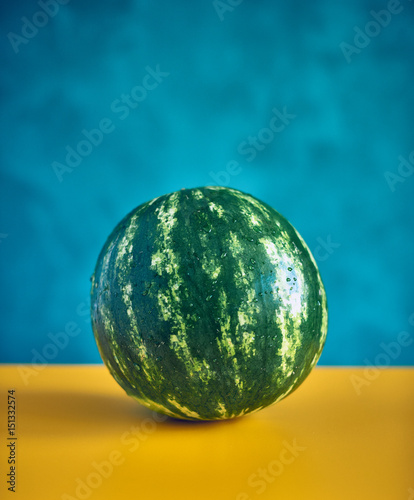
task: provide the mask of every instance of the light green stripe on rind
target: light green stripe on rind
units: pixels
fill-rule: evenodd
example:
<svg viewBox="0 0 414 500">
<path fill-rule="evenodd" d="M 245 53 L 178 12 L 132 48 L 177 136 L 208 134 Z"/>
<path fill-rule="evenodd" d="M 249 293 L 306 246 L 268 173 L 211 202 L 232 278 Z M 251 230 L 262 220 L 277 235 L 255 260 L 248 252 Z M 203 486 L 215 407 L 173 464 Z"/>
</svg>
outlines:
<svg viewBox="0 0 414 500">
<path fill-rule="evenodd" d="M 122 274 L 127 272 L 126 262 L 129 263 L 133 260 L 133 247 L 132 243 L 135 237 L 135 235 L 138 229 L 138 223 L 140 212 L 139 210 L 138 212 L 134 214 L 128 222 L 128 225 L 125 229 L 124 235 L 118 244 L 117 254 L 116 259 L 115 266 Z M 127 259 L 123 258 L 127 255 Z"/>
<path fill-rule="evenodd" d="M 118 279 L 123 301 L 129 321 L 130 327 L 130 331 L 126 332 L 134 348 L 134 354 L 137 355 L 140 361 L 140 368 L 146 376 L 149 381 L 152 377 L 153 370 L 157 368 L 154 362 L 148 354 L 146 346 L 138 327 L 137 312 L 132 305 L 133 287 L 130 281 L 130 271 L 134 256 L 133 248 L 133 242 L 139 227 L 139 218 L 142 208 L 131 217 L 125 230 L 125 234 L 118 244 L 118 251 L 115 263 L 115 267 Z M 130 367 L 122 360 L 118 361 L 119 367 L 127 380 L 133 385 L 131 378 Z M 117 348 L 122 352 L 122 347 Z"/>
<path fill-rule="evenodd" d="M 104 279 L 100 279 L 99 281 L 95 281 L 96 277 L 94 274 L 93 279 L 92 286 L 97 297 L 97 308 L 102 318 L 104 326 L 111 343 L 113 344 L 115 335 L 111 312 L 106 305 L 107 303 L 105 293 L 109 293 L 109 283 Z M 115 239 L 108 248 L 103 258 L 100 276 L 106 277 L 108 275 L 108 271 L 114 250 L 116 246 L 116 241 Z"/>
<path fill-rule="evenodd" d="M 185 406 L 180 404 L 174 397 L 169 397 L 168 402 L 174 406 L 176 408 L 183 414 L 192 419 L 201 419 L 201 417 L 197 412 L 193 411 Z"/>
<path fill-rule="evenodd" d="M 283 233 L 276 238 L 276 242 L 261 237 L 259 240 L 264 247 L 270 261 L 273 265 L 275 276 L 272 284 L 273 294 L 279 298 L 280 306 L 275 313 L 275 321 L 278 328 L 282 335 L 282 342 L 278 354 L 282 359 L 281 369 L 283 378 L 280 382 L 286 381 L 292 374 L 295 366 L 296 351 L 300 348 L 302 340 L 301 327 L 303 321 L 306 321 L 307 315 L 306 303 L 303 299 L 307 292 L 301 262 L 288 253 L 286 237 Z M 289 279 L 289 272 L 287 269 L 291 269 L 292 273 Z"/>
<path fill-rule="evenodd" d="M 256 219 L 257 215 L 254 210 L 249 210 L 249 205 L 253 207 L 268 221 L 272 220 L 272 216 L 268 209 L 258 200 L 242 192 L 232 189 L 228 189 L 234 194 L 236 198 L 249 204 L 245 206 L 241 208 L 241 212 L 246 214 L 251 219 L 252 215 Z"/>
<path fill-rule="evenodd" d="M 164 320 L 167 321 L 177 312 L 173 308 L 174 304 L 179 300 L 179 295 L 178 290 L 183 283 L 183 280 L 180 274 L 179 265 L 177 258 L 174 252 L 171 248 L 171 233 L 174 226 L 177 222 L 175 215 L 178 209 L 177 204 L 178 193 L 176 193 L 166 200 L 156 209 L 158 221 L 157 230 L 159 234 L 157 239 L 158 247 L 157 251 L 151 256 L 151 268 L 161 276 L 168 276 L 168 286 L 165 291 L 158 291 L 158 304 L 162 313 Z M 182 317 L 179 323 L 183 323 Z"/>
<path fill-rule="evenodd" d="M 130 396 L 143 405 L 154 411 L 164 414 L 174 418 L 179 418 L 179 419 L 183 418 L 182 414 L 178 412 L 173 412 L 168 406 L 168 408 L 149 399 L 143 397 L 139 397 L 135 394 L 131 394 Z"/>
<path fill-rule="evenodd" d="M 237 288 L 244 288 L 246 292 L 245 300 L 240 304 L 237 312 L 238 322 L 236 326 L 236 335 L 249 342 L 242 342 L 242 349 L 246 357 L 253 357 L 256 353 L 254 341 L 255 337 L 255 329 L 257 325 L 255 314 L 259 313 L 260 309 L 256 301 L 256 292 L 252 287 L 244 261 L 243 256 L 243 247 L 242 243 L 235 232 L 229 232 L 229 240 L 228 251 L 237 262 L 237 270 L 234 279 Z"/>
<path fill-rule="evenodd" d="M 199 189 L 192 189 L 191 191 L 193 196 L 196 200 L 200 200 L 204 198 L 204 196 L 201 190 Z"/>
<path fill-rule="evenodd" d="M 147 362 L 148 358 L 147 348 L 146 347 L 138 328 L 138 325 L 136 315 L 136 311 L 134 311 L 132 303 L 132 286 L 130 282 L 124 283 L 121 287 L 122 291 L 122 298 L 127 311 L 127 313 L 132 331 L 133 334 L 131 336 L 138 355 L 140 360 L 143 364 L 142 367 L 147 376 L 150 377 L 150 367 Z"/>
<path fill-rule="evenodd" d="M 223 214 L 224 216 L 225 210 L 220 206 L 219 206 L 212 202 L 211 201 L 208 205 L 210 210 L 217 213 L 219 218 L 222 218 Z"/>
<path fill-rule="evenodd" d="M 189 376 L 197 375 L 202 382 L 207 382 L 211 377 L 210 367 L 205 361 L 201 362 L 193 357 L 187 342 L 188 335 L 187 330 L 188 317 L 182 314 L 180 306 L 184 298 L 182 286 L 184 285 L 179 259 L 171 247 L 172 231 L 177 222 L 176 214 L 179 208 L 179 193 L 177 192 L 168 197 L 156 210 L 158 219 L 157 230 L 159 234 L 157 240 L 159 248 L 151 257 L 151 268 L 160 275 L 167 278 L 167 283 L 165 287 L 157 292 L 158 307 L 165 321 L 169 321 L 172 325 L 171 329 L 170 344 L 171 348 L 177 355 L 185 366 Z M 203 196 L 200 190 L 199 195 Z"/>
<path fill-rule="evenodd" d="M 319 290 L 318 294 L 319 296 L 318 303 L 321 307 L 322 315 L 321 324 L 320 347 L 317 353 L 313 359 L 311 364 L 312 368 L 315 366 L 321 353 L 326 340 L 328 327 L 328 318 L 327 299 L 325 289 L 320 275 L 318 271 L 318 267 L 316 262 L 313 256 L 305 242 L 301 236 L 296 229 L 294 229 L 296 234 L 298 238 L 301 242 L 304 247 L 308 250 L 308 254 L 312 262 L 315 267 L 319 286 Z"/>
</svg>

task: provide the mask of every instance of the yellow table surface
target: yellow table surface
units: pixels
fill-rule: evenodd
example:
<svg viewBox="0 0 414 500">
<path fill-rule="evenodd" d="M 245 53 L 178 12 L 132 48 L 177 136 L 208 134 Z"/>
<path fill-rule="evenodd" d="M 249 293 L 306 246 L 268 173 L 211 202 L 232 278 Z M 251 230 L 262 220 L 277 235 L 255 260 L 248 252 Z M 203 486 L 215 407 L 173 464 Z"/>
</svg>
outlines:
<svg viewBox="0 0 414 500">
<path fill-rule="evenodd" d="M 26 500 L 121 499 L 262 500 L 309 499 L 355 499 L 414 500 L 414 369 L 384 369 L 374 372 L 348 368 L 316 368 L 299 389 L 284 400 L 269 408 L 235 420 L 210 423 L 195 423 L 166 419 L 146 409 L 128 397 L 112 378 L 104 366 L 47 366 L 40 371 L 29 366 L 31 372 L 22 372 L 18 366 L 2 365 L 0 369 L 1 482 L 0 498 L 17 498 Z M 15 388 L 17 437 L 16 494 L 7 490 L 6 475 L 9 471 L 7 439 L 7 391 Z"/>
</svg>

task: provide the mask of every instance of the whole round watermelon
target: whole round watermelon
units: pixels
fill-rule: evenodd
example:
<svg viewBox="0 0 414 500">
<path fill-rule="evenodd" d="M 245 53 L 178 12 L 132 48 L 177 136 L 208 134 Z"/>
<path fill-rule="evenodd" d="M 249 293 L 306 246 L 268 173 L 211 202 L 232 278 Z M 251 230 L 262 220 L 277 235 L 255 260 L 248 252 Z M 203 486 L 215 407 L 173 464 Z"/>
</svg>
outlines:
<svg viewBox="0 0 414 500">
<path fill-rule="evenodd" d="M 300 385 L 315 365 L 324 346 L 327 330 L 327 305 L 325 291 L 315 262 L 303 239 L 288 221 L 272 208 L 251 195 L 226 187 L 203 187 L 195 189 L 184 189 L 152 200 L 137 207 L 118 224 L 107 240 L 100 254 L 92 280 L 91 309 L 93 329 L 101 356 L 114 378 L 130 396 L 151 409 L 176 418 L 196 420 L 229 419 L 259 410 L 284 398 Z"/>
</svg>

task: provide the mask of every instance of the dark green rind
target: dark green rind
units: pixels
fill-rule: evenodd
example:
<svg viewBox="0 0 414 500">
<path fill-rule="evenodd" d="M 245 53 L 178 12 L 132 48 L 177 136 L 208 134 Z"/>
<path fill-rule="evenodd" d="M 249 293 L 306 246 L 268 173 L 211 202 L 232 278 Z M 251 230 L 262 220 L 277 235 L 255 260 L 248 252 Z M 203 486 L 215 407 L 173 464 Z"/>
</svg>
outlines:
<svg viewBox="0 0 414 500">
<path fill-rule="evenodd" d="M 215 187 L 183 190 L 163 196 L 140 206 L 125 217 L 112 232 L 100 254 L 93 278 L 91 296 L 93 329 L 101 355 L 113 376 L 128 394 L 150 408 L 179 418 L 211 420 L 236 417 L 270 405 L 294 391 L 307 376 L 319 358 L 326 338 L 327 324 L 326 296 L 316 264 L 308 248 L 291 224 L 272 208 L 253 197 L 232 189 Z"/>
</svg>

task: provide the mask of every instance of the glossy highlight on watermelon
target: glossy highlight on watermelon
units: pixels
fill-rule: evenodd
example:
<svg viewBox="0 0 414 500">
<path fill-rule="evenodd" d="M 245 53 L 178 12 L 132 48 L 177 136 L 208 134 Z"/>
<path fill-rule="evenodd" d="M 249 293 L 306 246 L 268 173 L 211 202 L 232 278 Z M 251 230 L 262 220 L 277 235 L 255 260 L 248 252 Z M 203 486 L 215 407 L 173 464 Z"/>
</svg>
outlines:
<svg viewBox="0 0 414 500">
<path fill-rule="evenodd" d="M 99 256 L 92 279 L 91 300 L 92 326 L 101 357 L 115 379 L 129 395 L 150 409 L 177 418 L 195 420 L 216 420 L 233 418 L 259 410 L 279 401 L 296 389 L 308 375 L 320 357 L 327 334 L 327 306 L 325 290 L 316 264 L 305 242 L 289 222 L 271 207 L 252 196 L 234 189 L 216 186 L 182 190 L 156 198 L 137 207 L 118 224 L 107 240 Z"/>
</svg>

